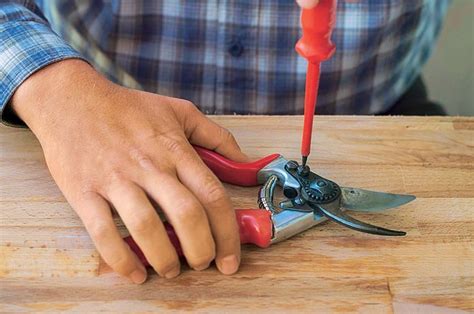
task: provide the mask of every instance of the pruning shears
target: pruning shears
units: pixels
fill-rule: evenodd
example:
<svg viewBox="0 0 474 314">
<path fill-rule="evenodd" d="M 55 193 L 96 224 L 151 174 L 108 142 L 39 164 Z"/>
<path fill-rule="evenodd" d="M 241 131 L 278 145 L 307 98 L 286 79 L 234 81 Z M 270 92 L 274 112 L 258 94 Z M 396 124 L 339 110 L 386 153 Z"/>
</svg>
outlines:
<svg viewBox="0 0 474 314">
<path fill-rule="evenodd" d="M 254 162 L 244 163 L 234 162 L 215 152 L 195 146 L 195 150 L 205 163 L 221 181 L 240 186 L 253 186 L 262 185 L 257 196 L 259 209 L 235 209 L 242 244 L 253 244 L 259 247 L 264 248 L 287 239 L 328 220 L 334 221 L 344 226 L 361 232 L 384 236 L 404 236 L 405 232 L 384 228 L 360 221 L 345 213 L 350 210 L 355 211 L 375 212 L 400 206 L 414 200 L 416 196 L 378 192 L 342 186 L 311 171 L 308 165 L 299 165 L 296 161 L 288 160 L 279 154 L 273 154 Z M 171 225 L 165 222 L 166 230 L 179 255 L 183 256 L 178 239 Z M 142 253 L 131 237 L 124 239 L 140 258 L 145 265 L 149 265 Z M 277 186 L 282 189 L 285 198 L 279 202 L 275 202 L 274 197 Z"/>
<path fill-rule="evenodd" d="M 235 209 L 236 217 L 239 228 L 241 244 L 253 244 L 263 248 L 287 239 L 327 220 L 332 220 L 344 226 L 361 232 L 384 236 L 404 236 L 405 232 L 384 228 L 360 221 L 347 214 L 348 210 L 357 211 L 375 212 L 400 206 L 414 200 L 416 196 L 378 192 L 355 188 L 344 187 L 311 171 L 306 161 L 310 151 L 312 128 L 319 78 L 320 63 L 328 59 L 334 53 L 335 47 L 330 39 L 335 20 L 335 11 L 338 0 L 321 0 L 315 8 L 302 11 L 301 21 L 304 35 L 295 46 L 299 54 L 308 60 L 308 66 L 306 86 L 304 128 L 302 143 L 302 164 L 292 160 L 288 160 L 279 154 L 270 155 L 257 161 L 246 163 L 236 163 L 212 151 L 199 147 L 193 147 L 205 163 L 221 181 L 240 186 L 253 186 L 262 185 L 258 194 L 259 209 Z M 165 222 L 165 228 L 179 256 L 183 255 L 178 239 L 171 225 Z M 124 239 L 145 265 L 149 265 L 141 251 L 130 236 Z M 277 203 L 274 199 L 276 186 L 281 187 L 285 198 Z"/>
</svg>

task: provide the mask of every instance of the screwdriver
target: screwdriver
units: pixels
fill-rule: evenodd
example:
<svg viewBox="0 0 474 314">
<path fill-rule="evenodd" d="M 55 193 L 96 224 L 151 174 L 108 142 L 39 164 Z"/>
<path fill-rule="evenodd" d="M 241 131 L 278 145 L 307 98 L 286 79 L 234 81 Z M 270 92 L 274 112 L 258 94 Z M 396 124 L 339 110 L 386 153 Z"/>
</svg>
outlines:
<svg viewBox="0 0 474 314">
<path fill-rule="evenodd" d="M 305 166 L 310 152 L 312 131 L 319 84 L 320 70 L 320 63 L 328 59 L 335 53 L 335 46 L 330 39 L 336 18 L 336 14 L 337 0 L 320 0 L 318 4 L 313 8 L 309 9 L 302 9 L 301 18 L 302 36 L 296 44 L 295 48 L 298 53 L 308 61 L 305 89 L 304 112 L 304 120 L 301 150 L 303 167 Z"/>
</svg>

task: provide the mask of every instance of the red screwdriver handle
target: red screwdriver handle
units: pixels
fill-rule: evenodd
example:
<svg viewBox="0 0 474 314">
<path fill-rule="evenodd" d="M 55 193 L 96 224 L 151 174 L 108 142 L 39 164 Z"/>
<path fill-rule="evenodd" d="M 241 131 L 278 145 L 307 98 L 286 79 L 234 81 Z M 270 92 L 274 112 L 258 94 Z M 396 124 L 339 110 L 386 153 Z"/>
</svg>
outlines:
<svg viewBox="0 0 474 314">
<path fill-rule="evenodd" d="M 332 31 L 336 20 L 336 14 L 337 0 L 320 0 L 318 4 L 313 9 L 303 9 L 301 16 L 302 37 L 296 44 L 295 48 L 299 54 L 311 63 L 319 63 L 328 59 L 332 56 L 335 50 L 335 46 L 331 40 Z"/>
<path fill-rule="evenodd" d="M 236 217 L 239 228 L 240 240 L 242 244 L 254 244 L 261 248 L 265 248 L 269 246 L 271 242 L 273 225 L 270 212 L 263 209 L 236 209 Z M 184 255 L 178 238 L 173 228 L 169 223 L 165 222 L 165 228 L 170 239 L 177 252 L 178 256 L 183 257 Z M 139 247 L 135 242 L 132 237 L 129 236 L 124 239 L 145 266 L 150 266 L 150 265 L 145 256 Z"/>
</svg>

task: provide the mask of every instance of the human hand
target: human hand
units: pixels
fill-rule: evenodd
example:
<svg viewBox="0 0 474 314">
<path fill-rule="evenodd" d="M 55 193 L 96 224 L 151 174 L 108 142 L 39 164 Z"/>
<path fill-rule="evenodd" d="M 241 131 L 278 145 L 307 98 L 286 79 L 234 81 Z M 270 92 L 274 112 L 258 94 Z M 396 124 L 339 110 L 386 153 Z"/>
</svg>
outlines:
<svg viewBox="0 0 474 314">
<path fill-rule="evenodd" d="M 215 258 L 218 269 L 225 274 L 236 273 L 240 262 L 240 240 L 232 204 L 221 183 L 199 158 L 190 143 L 208 148 L 236 161 L 247 161 L 247 157 L 241 152 L 232 134 L 207 118 L 189 101 L 128 89 L 114 84 L 104 78 L 86 63 L 79 60 L 67 60 L 50 65 L 34 74 L 21 85 L 12 98 L 12 107 L 39 139 L 51 174 L 68 201 L 82 220 L 95 245 L 105 261 L 113 270 L 139 284 L 146 280 L 146 270 L 121 237 L 112 219 L 111 206 L 116 210 L 148 260 L 158 274 L 167 278 L 176 277 L 180 271 L 180 262 L 153 204 L 157 204 L 176 232 L 189 265 L 197 270 L 204 270 Z"/>
</svg>

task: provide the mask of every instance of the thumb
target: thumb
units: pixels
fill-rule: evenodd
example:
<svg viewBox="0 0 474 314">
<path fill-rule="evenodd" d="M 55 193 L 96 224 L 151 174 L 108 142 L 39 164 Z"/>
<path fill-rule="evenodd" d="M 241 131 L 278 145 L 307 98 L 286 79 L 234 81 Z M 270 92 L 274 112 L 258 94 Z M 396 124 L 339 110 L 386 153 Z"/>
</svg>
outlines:
<svg viewBox="0 0 474 314">
<path fill-rule="evenodd" d="M 313 8 L 318 4 L 319 0 L 296 0 L 296 1 L 301 8 L 305 9 L 309 9 Z"/>
<path fill-rule="evenodd" d="M 191 144 L 197 145 L 216 152 L 234 161 L 241 162 L 249 162 L 250 160 L 248 156 L 242 152 L 233 134 L 227 129 L 220 126 L 216 123 L 208 118 L 193 105 L 191 104 L 192 108 L 187 108 L 183 121 L 186 136 Z"/>
</svg>

